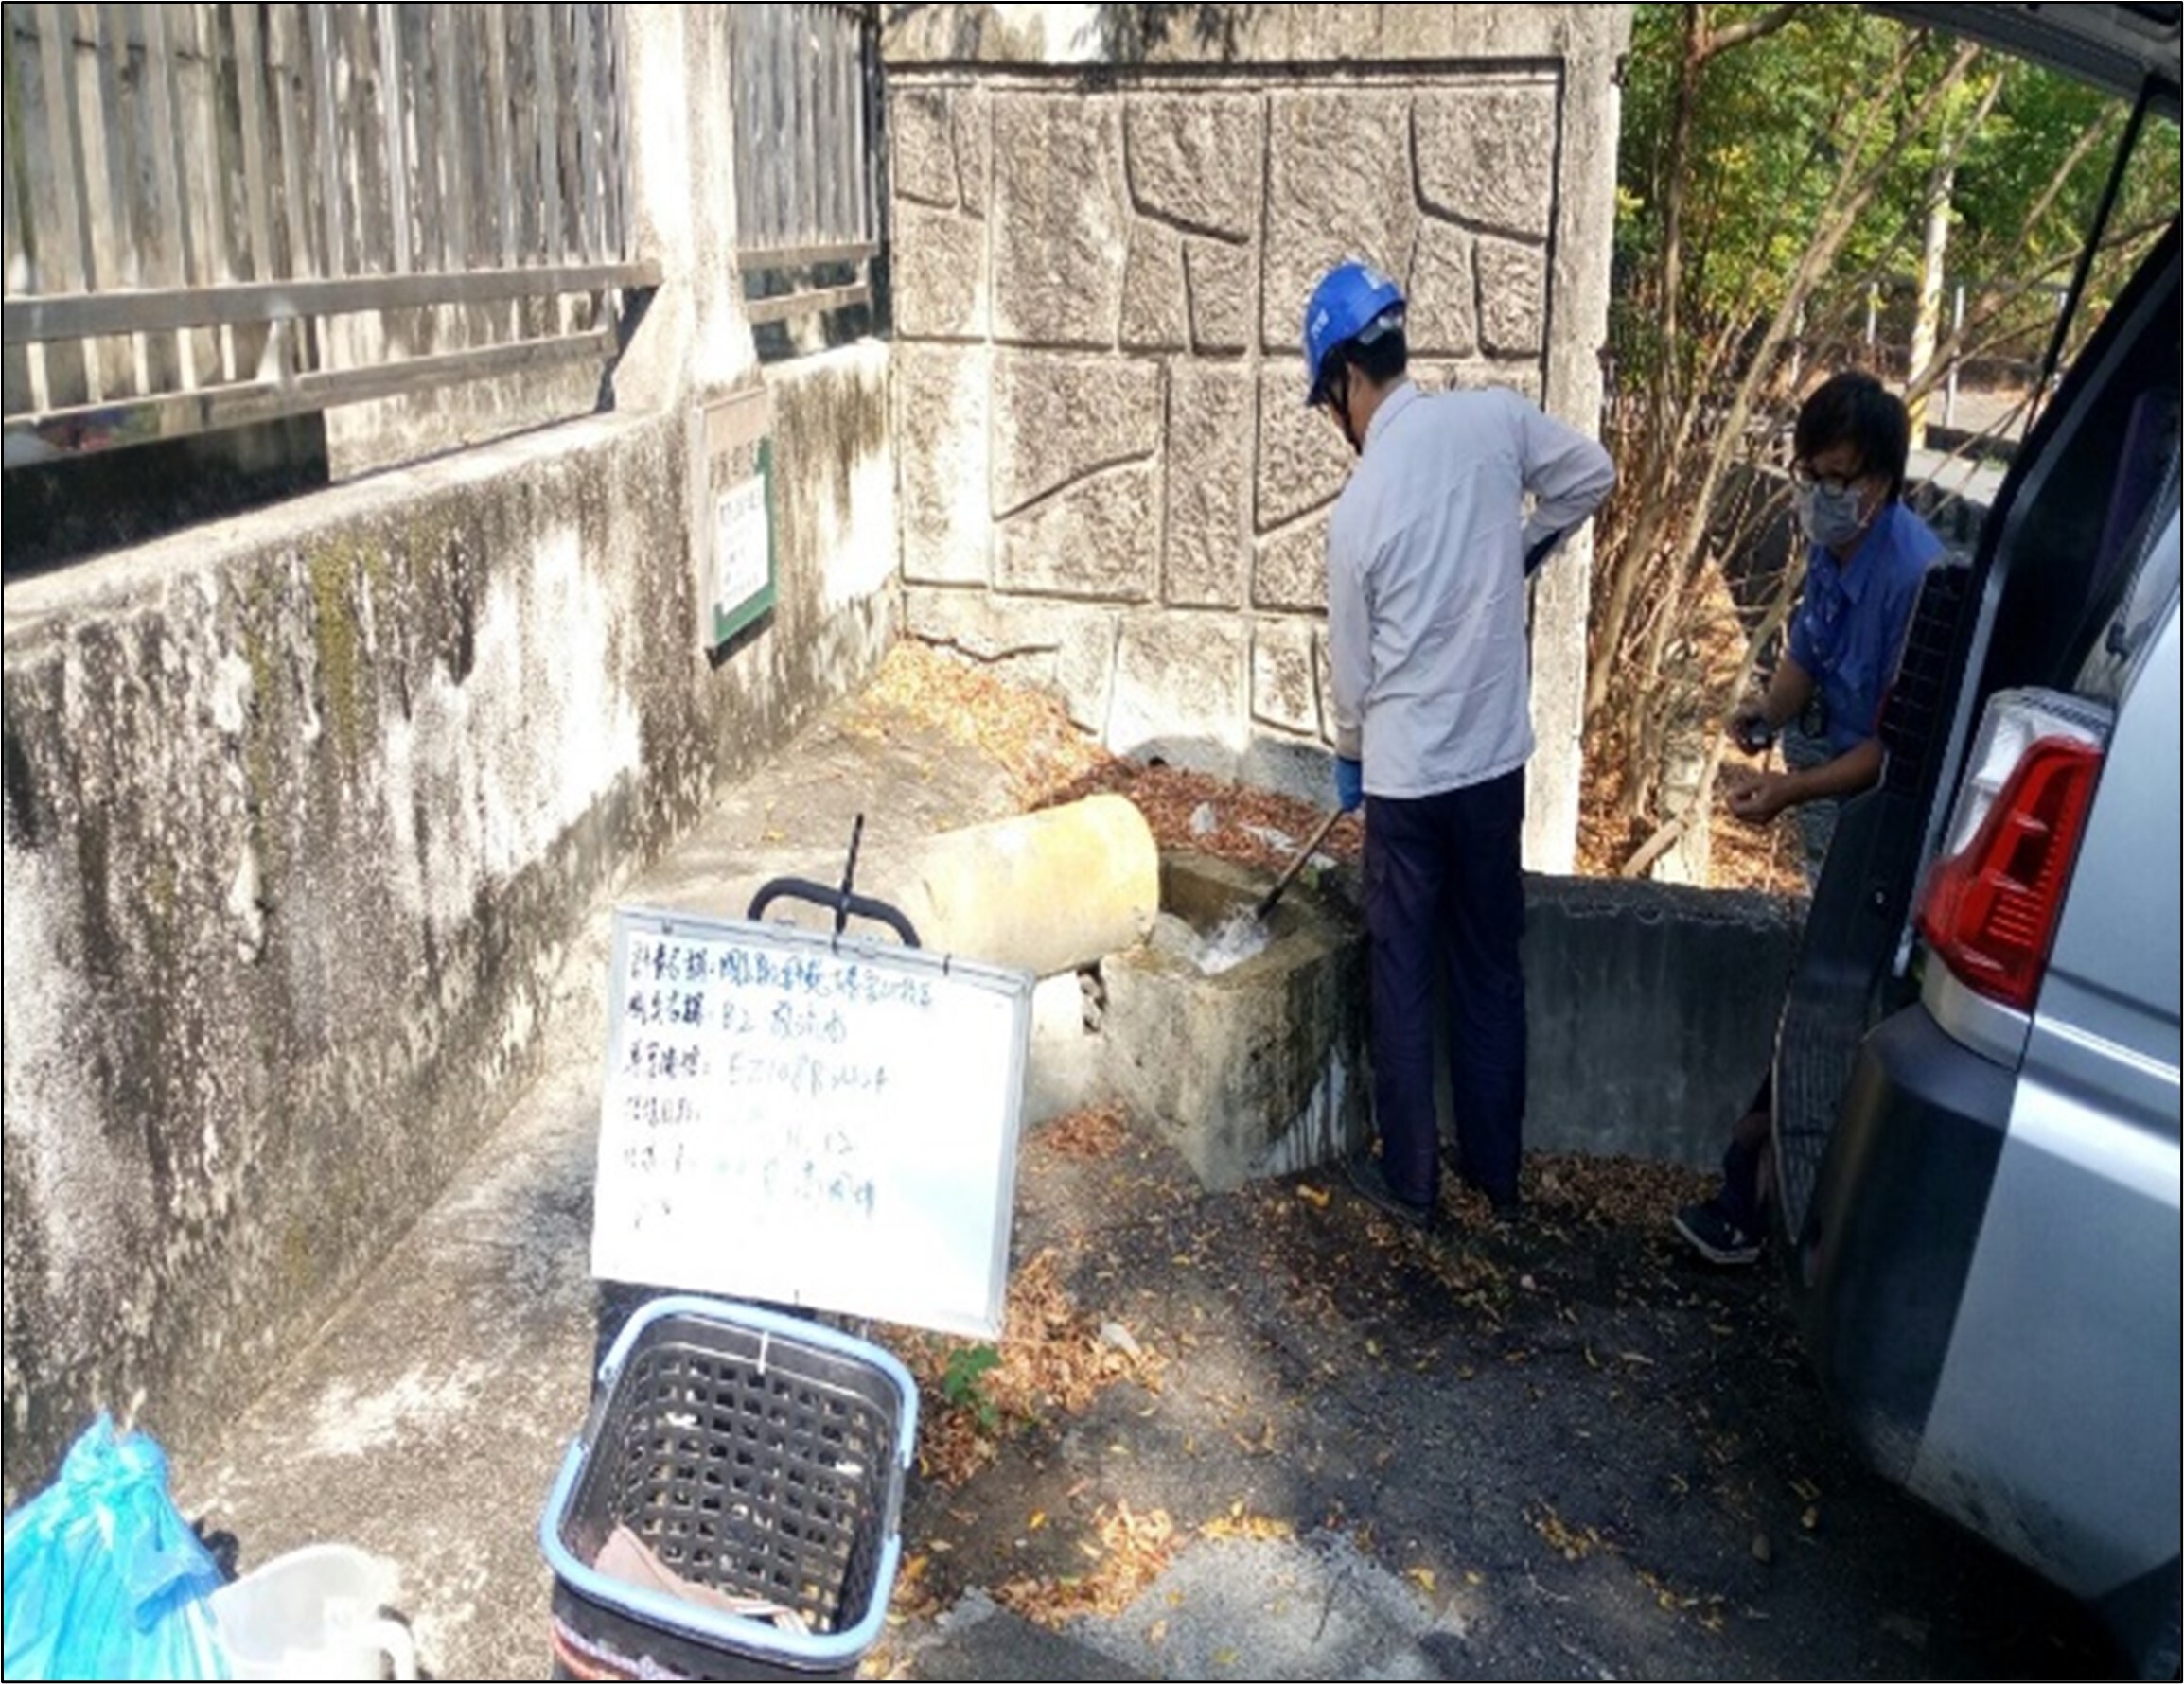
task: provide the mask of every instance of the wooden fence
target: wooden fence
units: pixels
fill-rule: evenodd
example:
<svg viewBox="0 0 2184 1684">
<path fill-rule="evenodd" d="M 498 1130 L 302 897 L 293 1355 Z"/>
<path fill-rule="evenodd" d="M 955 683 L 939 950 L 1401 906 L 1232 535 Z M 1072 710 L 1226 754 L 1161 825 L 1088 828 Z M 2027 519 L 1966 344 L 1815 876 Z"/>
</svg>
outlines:
<svg viewBox="0 0 2184 1684">
<path fill-rule="evenodd" d="M 619 7 L 603 4 L 7 4 L 5 10 L 5 410 L 9 465 L 213 429 L 613 354 L 619 294 L 659 283 L 656 267 L 631 260 L 625 78 Z"/>
<path fill-rule="evenodd" d="M 872 265 L 883 248 L 880 68 L 876 7 L 840 4 L 756 4 L 730 8 L 735 132 L 736 247 L 751 322 L 767 324 L 872 302 Z"/>
</svg>

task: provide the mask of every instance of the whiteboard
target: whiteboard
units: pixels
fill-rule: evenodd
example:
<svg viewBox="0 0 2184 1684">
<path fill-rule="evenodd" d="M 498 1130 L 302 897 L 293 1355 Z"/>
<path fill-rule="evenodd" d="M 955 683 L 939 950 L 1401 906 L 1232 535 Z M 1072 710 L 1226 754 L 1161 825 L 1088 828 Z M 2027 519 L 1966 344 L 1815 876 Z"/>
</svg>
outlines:
<svg viewBox="0 0 2184 1684">
<path fill-rule="evenodd" d="M 1033 977 L 1029 974 L 784 925 L 616 910 L 590 1267 L 597 1278 L 817 1308 L 974 1336 L 995 1337 L 1001 1328 Z"/>
</svg>

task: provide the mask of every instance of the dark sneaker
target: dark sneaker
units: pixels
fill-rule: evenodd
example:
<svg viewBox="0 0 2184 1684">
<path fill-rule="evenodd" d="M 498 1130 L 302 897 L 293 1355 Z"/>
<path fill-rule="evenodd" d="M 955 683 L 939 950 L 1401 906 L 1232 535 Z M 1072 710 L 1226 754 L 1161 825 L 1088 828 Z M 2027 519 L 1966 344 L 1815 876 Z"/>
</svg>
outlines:
<svg viewBox="0 0 2184 1684">
<path fill-rule="evenodd" d="M 1745 1266 L 1756 1261 L 1764 1248 L 1761 1237 L 1746 1233 L 1732 1220 L 1715 1201 L 1687 1206 L 1678 1211 L 1673 1220 L 1676 1231 L 1701 1257 L 1719 1266 Z"/>
<path fill-rule="evenodd" d="M 1434 1209 L 1430 1204 L 1415 1203 L 1397 1195 L 1386 1182 L 1380 1162 L 1374 1157 L 1361 1153 L 1347 1159 L 1346 1167 L 1350 1184 L 1360 1196 L 1400 1223 L 1418 1232 L 1429 1231 L 1433 1224 Z"/>
</svg>

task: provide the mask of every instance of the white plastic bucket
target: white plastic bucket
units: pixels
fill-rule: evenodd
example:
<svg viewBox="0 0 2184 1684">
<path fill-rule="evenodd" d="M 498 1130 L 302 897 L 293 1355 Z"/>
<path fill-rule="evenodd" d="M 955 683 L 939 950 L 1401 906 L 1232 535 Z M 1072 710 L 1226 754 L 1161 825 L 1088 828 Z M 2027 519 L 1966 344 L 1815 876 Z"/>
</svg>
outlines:
<svg viewBox="0 0 2184 1684">
<path fill-rule="evenodd" d="M 348 1545 L 324 1543 L 284 1554 L 216 1591 L 208 1598 L 235 1679 L 414 1679 L 417 1676 L 413 1638 L 406 1625 L 380 1613 L 396 1599 L 399 1573 L 392 1563 Z"/>
</svg>

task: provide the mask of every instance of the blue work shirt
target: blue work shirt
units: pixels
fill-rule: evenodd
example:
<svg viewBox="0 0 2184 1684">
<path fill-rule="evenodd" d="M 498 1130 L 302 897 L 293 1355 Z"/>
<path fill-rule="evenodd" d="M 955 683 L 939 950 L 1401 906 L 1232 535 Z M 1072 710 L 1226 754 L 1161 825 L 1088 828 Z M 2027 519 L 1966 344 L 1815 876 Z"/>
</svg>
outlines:
<svg viewBox="0 0 2184 1684">
<path fill-rule="evenodd" d="M 1898 501 L 1882 509 L 1846 563 L 1817 544 L 1809 550 L 1804 593 L 1789 631 L 1788 653 L 1812 678 L 1825 716 L 1821 740 L 1834 757 L 1876 735 L 1882 698 L 1893 680 L 1926 570 L 1943 553 L 1944 545 L 1918 515 Z"/>
</svg>

